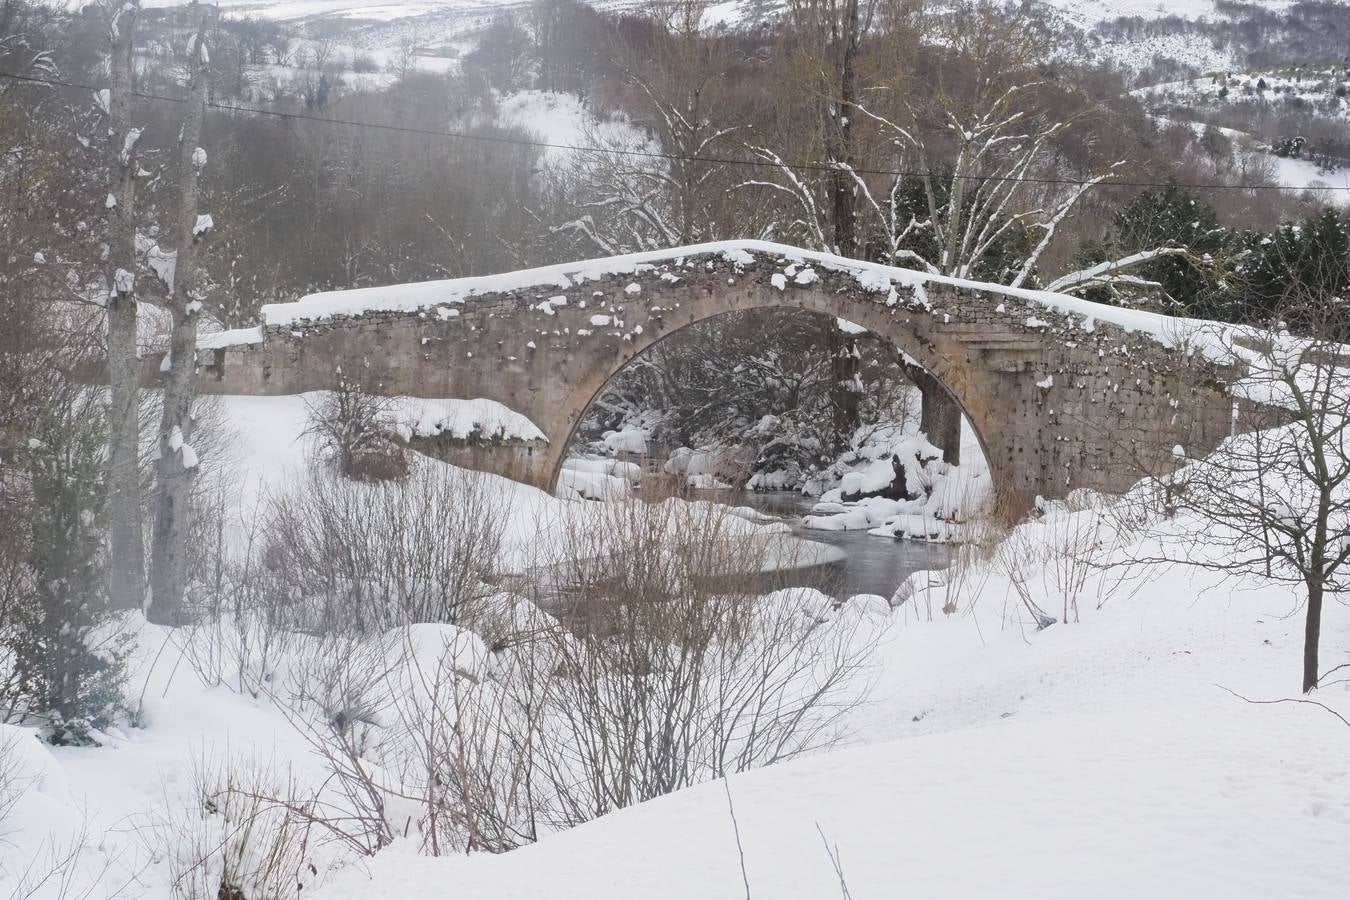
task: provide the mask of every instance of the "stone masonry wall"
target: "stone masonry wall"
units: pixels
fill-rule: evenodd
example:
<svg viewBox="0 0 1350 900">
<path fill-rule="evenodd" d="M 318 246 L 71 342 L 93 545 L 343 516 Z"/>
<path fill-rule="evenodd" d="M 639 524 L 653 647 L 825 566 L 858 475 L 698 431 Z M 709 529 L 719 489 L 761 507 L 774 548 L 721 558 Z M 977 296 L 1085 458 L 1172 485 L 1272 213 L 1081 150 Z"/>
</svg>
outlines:
<svg viewBox="0 0 1350 900">
<path fill-rule="evenodd" d="M 1051 311 L 1040 303 L 992 291 L 929 286 L 913 288 L 796 263 L 775 254 L 695 256 L 563 288 L 549 286 L 448 301 L 415 312 L 381 311 L 266 328 L 263 343 L 199 352 L 201 390 L 214 393 L 287 394 L 333 387 L 340 374 L 378 392 L 428 397 L 492 398 L 530 417 L 550 439 L 546 450 L 497 454 L 510 461 L 511 475 L 549 489 L 553 485 L 572 435 L 587 407 L 609 379 L 644 349 L 693 322 L 740 310 L 792 306 L 848 319 L 893 342 L 947 385 L 970 419 L 983 445 L 996 487 L 1013 507 L 1025 507 L 1035 496 L 1060 497 L 1077 486 L 1120 492 L 1142 475 L 1170 467 L 1176 445 L 1192 456 L 1213 448 L 1230 430 L 1231 401 L 1226 387 L 1234 373 L 1201 358 L 1166 347 L 1148 335 Z M 494 468 L 494 453 L 476 453 L 485 468 Z"/>
</svg>

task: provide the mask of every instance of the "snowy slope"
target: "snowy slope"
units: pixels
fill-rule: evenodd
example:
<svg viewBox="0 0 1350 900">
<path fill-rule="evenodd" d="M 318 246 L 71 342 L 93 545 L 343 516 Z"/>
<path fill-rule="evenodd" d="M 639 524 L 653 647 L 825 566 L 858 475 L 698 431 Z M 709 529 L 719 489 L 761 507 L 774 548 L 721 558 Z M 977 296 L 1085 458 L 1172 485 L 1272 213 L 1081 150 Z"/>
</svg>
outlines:
<svg viewBox="0 0 1350 900">
<path fill-rule="evenodd" d="M 329 17 L 335 17 L 384 21 L 448 10 L 461 10 L 477 12 L 497 7 L 512 7 L 524 5 L 518 0 L 417 0 L 220 0 L 221 11 L 233 16 L 283 21 L 298 21 Z M 187 0 L 145 0 L 143 7 L 152 8 L 186 5 Z"/>
<path fill-rule="evenodd" d="M 236 15 L 284 21 L 292 21 L 330 17 L 386 21 L 436 12 L 460 10 L 478 12 L 495 8 L 527 7 L 525 0 L 220 0 L 221 9 Z M 1211 18 L 1221 15 L 1214 0 L 1058 0 L 1046 0 L 1046 4 L 1080 27 L 1089 27 L 1100 22 L 1126 16 L 1147 19 L 1175 16 L 1188 19 Z M 725 0 L 709 4 L 707 17 L 710 23 L 734 24 L 745 20 L 751 13 L 765 8 L 764 0 Z M 639 8 L 645 5 L 657 6 L 657 0 L 647 3 L 642 0 L 597 0 L 594 5 L 602 8 L 611 7 Z M 1294 0 L 1255 0 L 1254 4 L 1272 10 L 1286 10 Z M 144 7 L 149 8 L 183 5 L 189 0 L 145 0 Z"/>
<path fill-rule="evenodd" d="M 1350 769 L 1346 727 L 1316 710 L 1250 708 L 1230 698 L 1227 702 L 991 724 L 970 730 L 846 751 L 735 777 L 727 785 L 711 784 L 632 808 L 510 854 L 433 860 L 391 853 L 373 860 L 371 880 L 352 872 L 319 894 L 327 898 L 475 896 L 515 900 L 620 900 L 737 900 L 749 896 L 789 900 L 836 897 L 1051 898 L 1332 898 L 1342 896 L 1349 870 L 1344 849 L 1350 834 Z M 849 893 L 843 896 L 830 851 L 835 848 Z M 745 859 L 741 870 L 736 827 Z"/>
<path fill-rule="evenodd" d="M 1288 588 L 1194 570 L 1141 567 L 1119 586 L 1094 578 L 1079 595 L 1081 620 L 1037 632 L 1018 625 L 1018 604 L 1006 578 L 987 572 L 949 586 L 937 575 L 895 612 L 874 702 L 854 716 L 853 748 L 737 776 L 627 809 L 507 855 L 434 860 L 411 857 L 398 845 L 364 871 L 345 871 L 318 894 L 328 899 L 455 894 L 506 898 L 712 900 L 751 897 L 798 900 L 843 896 L 828 847 L 836 849 L 851 897 L 1036 898 L 1341 898 L 1350 875 L 1350 728 L 1324 710 L 1304 705 L 1253 705 L 1228 692 L 1256 699 L 1288 698 L 1296 687 L 1301 631 Z M 1096 543 L 1103 556 L 1121 548 L 1078 530 L 1094 518 L 1079 514 L 1027 526 L 1032 543 L 1052 544 L 1070 535 Z M 1350 614 L 1337 605 L 1326 622 L 1327 667 L 1350 659 Z M 1317 699 L 1350 716 L 1350 690 L 1343 684 L 1322 690 Z M 1038 600 L 1057 597 L 1049 579 L 1032 584 Z M 945 618 L 937 608 L 955 596 L 960 613 Z"/>
</svg>

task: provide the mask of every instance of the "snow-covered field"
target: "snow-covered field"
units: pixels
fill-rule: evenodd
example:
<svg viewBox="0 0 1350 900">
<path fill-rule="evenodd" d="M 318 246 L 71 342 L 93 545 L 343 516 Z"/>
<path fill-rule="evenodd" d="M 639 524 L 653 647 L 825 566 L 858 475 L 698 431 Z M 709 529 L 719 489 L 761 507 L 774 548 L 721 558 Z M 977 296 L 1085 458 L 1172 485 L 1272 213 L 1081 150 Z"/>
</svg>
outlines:
<svg viewBox="0 0 1350 900">
<path fill-rule="evenodd" d="M 427 859 L 391 852 L 374 860 L 369 874 L 350 872 L 317 894 L 325 898 L 464 895 L 499 898 L 717 900 L 911 896 L 955 898 L 1332 898 L 1344 896 L 1350 811 L 1345 726 L 1316 710 L 1249 707 L 1216 691 L 1215 699 L 1046 717 L 1026 716 L 829 754 L 708 784 L 617 813 L 507 855 Z"/>
<path fill-rule="evenodd" d="M 1216 128 L 1219 132 L 1233 142 L 1235 153 L 1269 164 L 1274 183 L 1290 189 L 1323 193 L 1322 201 L 1331 205 L 1350 204 L 1350 167 L 1328 170 L 1307 159 L 1282 157 L 1271 152 L 1271 148 L 1246 131 L 1230 128 Z M 1197 138 L 1205 133 L 1207 126 L 1202 122 L 1189 121 L 1176 123 L 1188 127 Z M 1176 121 L 1164 116 L 1153 116 L 1154 120 L 1164 127 Z"/>
<path fill-rule="evenodd" d="M 551 145 L 545 149 L 545 157 L 553 166 L 565 166 L 574 160 L 576 154 L 566 148 L 574 146 L 600 146 L 639 152 L 660 152 L 659 145 L 621 116 L 605 119 L 597 118 L 577 96 L 569 93 L 526 90 L 501 98 L 497 108 L 497 122 L 504 126 L 515 126 L 531 132 L 539 141 Z"/>
<path fill-rule="evenodd" d="M 669 795 L 610 815 L 510 853 L 425 858 L 410 837 L 366 860 L 316 852 L 303 894 L 323 898 L 461 896 L 504 898 L 739 898 L 749 896 L 801 900 L 848 896 L 1344 898 L 1350 869 L 1350 727 L 1313 705 L 1244 703 L 1297 696 L 1302 627 L 1292 589 L 1252 576 L 1232 577 L 1191 567 L 1129 561 L 1154 556 L 1160 536 L 1187 536 L 1194 559 L 1215 554 L 1197 523 L 1152 517 L 1122 519 L 1105 500 L 1082 497 L 1018 528 L 986 560 L 973 553 L 949 573 L 919 573 L 899 592 L 893 612 L 863 597 L 845 604 L 881 627 L 871 702 L 847 713 L 847 740 L 839 748 Z M 144 721 L 106 736 L 103 748 L 48 748 L 25 729 L 6 727 L 14 801 L 0 855 L 0 893 L 74 852 L 66 882 L 41 884 L 32 897 L 93 896 L 171 898 L 175 857 L 208 832 L 186 802 L 205 759 L 232 756 L 306 783 L 324 777 L 324 763 L 272 701 L 206 682 L 166 631 L 141 624 L 133 687 Z M 225 398 L 226 419 L 237 429 L 242 503 L 285 481 L 301 456 L 302 398 Z M 539 491 L 492 479 L 512 499 L 516 549 L 541 541 L 542 513 L 558 502 Z M 455 629 L 433 627 L 416 638 L 418 646 L 454 642 L 465 670 L 481 678 L 493 665 L 482 642 Z M 1350 661 L 1350 613 L 1333 601 L 1323 622 L 1324 669 Z M 1350 680 L 1320 690 L 1316 699 L 1350 717 Z M 1038 631 L 1026 609 L 1024 592 L 1058 623 Z"/>
<path fill-rule="evenodd" d="M 1350 118 L 1350 107 L 1337 96 L 1336 91 L 1346 85 L 1346 77 L 1344 71 L 1333 67 L 1320 70 L 1310 68 L 1296 72 L 1280 71 L 1225 72 L 1215 71 L 1195 78 L 1152 85 L 1134 90 L 1132 94 L 1152 103 L 1188 104 L 1202 107 L 1217 108 L 1232 104 L 1250 104 L 1271 109 L 1297 104 L 1331 118 Z"/>
<path fill-rule="evenodd" d="M 1077 512 L 1058 509 L 1018 530 L 990 564 L 913 577 L 908 600 L 893 613 L 879 661 L 880 679 L 872 704 L 854 713 L 851 747 L 705 785 L 622 811 L 507 855 L 435 860 L 411 857 L 404 847 L 338 877 L 320 896 L 417 895 L 449 889 L 500 897 L 736 898 L 750 896 L 810 898 L 846 896 L 1038 897 L 1343 897 L 1350 861 L 1342 849 L 1350 834 L 1350 727 L 1310 705 L 1253 705 L 1233 694 L 1260 701 L 1295 696 L 1302 629 L 1290 590 L 1255 578 L 1233 579 L 1195 569 L 1141 564 L 1080 580 L 1061 574 L 1064 558 L 1048 548 L 1088 550 L 1100 561 L 1150 555 L 1153 529 L 1121 534 L 1097 508 Z M 1338 605 L 1327 623 L 1328 667 L 1346 661 L 1350 616 Z M 1019 579 L 1061 623 L 1039 632 L 1028 626 L 1014 588 Z M 1350 689 L 1342 683 L 1317 696 L 1342 714 L 1350 713 Z M 1171 535 L 1188 532 L 1185 522 L 1157 526 Z"/>
</svg>

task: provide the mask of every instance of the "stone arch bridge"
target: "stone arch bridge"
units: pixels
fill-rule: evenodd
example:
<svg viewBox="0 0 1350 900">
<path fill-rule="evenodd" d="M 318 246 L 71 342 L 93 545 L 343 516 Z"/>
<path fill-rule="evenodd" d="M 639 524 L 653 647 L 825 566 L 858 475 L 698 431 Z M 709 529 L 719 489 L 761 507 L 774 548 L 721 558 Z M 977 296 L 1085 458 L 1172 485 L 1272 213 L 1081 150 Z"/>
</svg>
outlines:
<svg viewBox="0 0 1350 900">
<path fill-rule="evenodd" d="M 382 393 L 433 398 L 489 398 L 531 419 L 547 440 L 518 441 L 466 440 L 448 450 L 448 459 L 552 489 L 573 435 L 590 403 L 619 370 L 653 344 L 693 323 L 738 311 L 789 306 L 847 319 L 892 342 L 942 383 L 968 417 L 985 451 L 996 490 L 1012 508 L 1026 508 L 1037 495 L 1055 499 L 1080 486 L 1119 493 L 1143 473 L 1168 467 L 1178 445 L 1192 456 L 1210 449 L 1229 433 L 1232 403 L 1228 388 L 1235 373 L 1217 352 L 1198 352 L 1180 320 L 1090 303 L 1069 297 L 944 278 L 756 241 L 736 241 L 581 262 L 492 276 L 317 294 L 297 302 L 264 307 L 262 326 L 205 337 L 199 348 L 199 386 L 204 393 L 291 394 L 335 387 L 343 372 Z"/>
</svg>

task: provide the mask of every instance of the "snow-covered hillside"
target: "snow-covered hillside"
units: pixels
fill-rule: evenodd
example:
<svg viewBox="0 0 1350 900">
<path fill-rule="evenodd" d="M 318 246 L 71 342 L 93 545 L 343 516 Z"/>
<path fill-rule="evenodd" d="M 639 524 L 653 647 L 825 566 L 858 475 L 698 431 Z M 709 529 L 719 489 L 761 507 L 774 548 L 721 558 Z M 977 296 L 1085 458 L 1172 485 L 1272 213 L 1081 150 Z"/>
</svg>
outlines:
<svg viewBox="0 0 1350 900">
<path fill-rule="evenodd" d="M 220 0 L 221 11 L 233 16 L 284 21 L 301 21 L 327 17 L 365 20 L 386 21 L 450 10 L 468 10 L 480 12 L 486 7 L 512 8 L 526 5 L 520 0 Z M 144 8 L 159 8 L 185 5 L 185 0 L 144 0 Z"/>
<path fill-rule="evenodd" d="M 221 0 L 220 7 L 227 15 L 301 24 L 323 20 L 333 25 L 345 21 L 355 28 L 378 23 L 408 25 L 429 33 L 451 33 L 478 26 L 495 14 L 525 11 L 529 0 Z M 1044 6 L 1070 25 L 1088 32 L 1101 23 L 1132 16 L 1146 21 L 1169 17 L 1192 21 L 1228 18 L 1241 14 L 1220 8 L 1216 0 L 1119 0 L 1043 0 Z M 1100 48 L 1117 62 L 1137 69 L 1147 65 L 1157 53 L 1194 65 L 1223 65 L 1229 54 L 1182 35 L 1152 37 L 1136 41 L 1106 41 Z M 708 3 L 703 18 L 706 26 L 734 28 L 758 22 L 782 9 L 780 0 L 720 0 Z M 603 10 L 636 11 L 658 4 L 658 0 L 589 0 L 593 6 Z M 1255 0 L 1251 5 L 1269 11 L 1283 11 L 1293 5 L 1293 0 Z M 146 9 L 185 5 L 185 0 L 144 0 Z"/>
<path fill-rule="evenodd" d="M 492 6 L 511 8 L 527 5 L 523 0 L 223 0 L 219 5 L 233 14 L 280 20 L 294 20 L 333 16 L 361 19 L 389 20 L 437 11 L 457 9 L 481 9 Z M 1047 5 L 1054 7 L 1080 26 L 1090 26 L 1102 21 L 1128 16 L 1150 19 L 1171 16 L 1194 19 L 1219 15 L 1218 4 L 1213 0 L 1117 0 L 1048 0 Z M 732 1 L 715 4 L 714 18 L 724 21 L 739 20 L 735 6 L 764 6 L 761 0 Z M 1255 5 L 1272 10 L 1282 10 L 1292 5 L 1293 0 L 1259 0 Z M 145 0 L 144 7 L 151 8 L 183 5 L 187 0 Z M 620 5 L 616 2 L 599 1 L 595 4 L 601 7 Z M 645 4 L 639 1 L 621 4 L 628 7 L 639 7 Z"/>
<path fill-rule="evenodd" d="M 1172 16 L 1187 19 L 1214 18 L 1225 14 L 1214 0 L 1047 0 L 1048 4 L 1059 10 L 1071 20 L 1082 26 L 1088 27 L 1101 22 L 1123 17 L 1138 17 L 1146 20 Z M 1294 0 L 1257 0 L 1252 5 L 1271 11 L 1283 10 L 1293 5 Z"/>
</svg>

